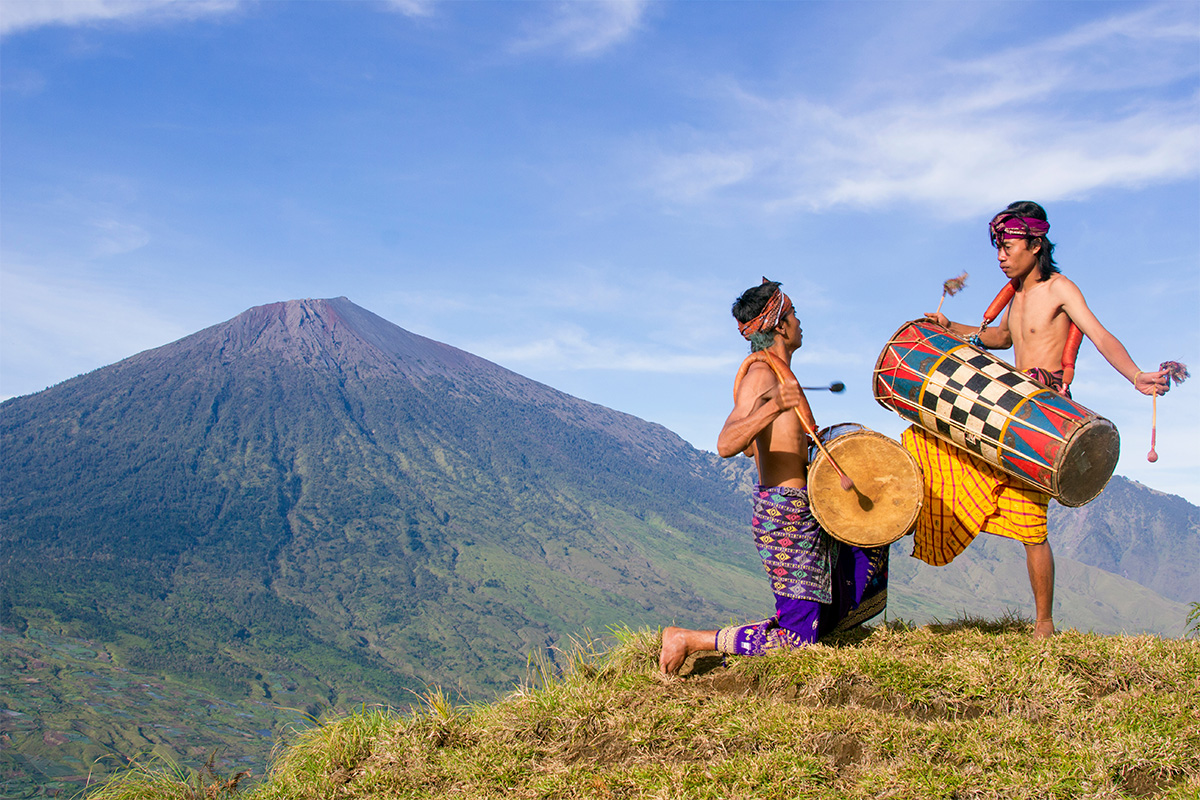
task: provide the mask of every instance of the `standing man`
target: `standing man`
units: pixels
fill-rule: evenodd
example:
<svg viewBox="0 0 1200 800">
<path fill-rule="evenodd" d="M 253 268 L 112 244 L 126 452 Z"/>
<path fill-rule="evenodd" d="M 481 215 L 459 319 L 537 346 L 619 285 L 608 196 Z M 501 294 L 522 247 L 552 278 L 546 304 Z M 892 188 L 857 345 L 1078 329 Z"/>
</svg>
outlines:
<svg viewBox="0 0 1200 800">
<path fill-rule="evenodd" d="M 718 453 L 725 459 L 743 453 L 755 457 L 759 480 L 754 493 L 753 535 L 776 597 L 776 616 L 742 626 L 703 631 L 669 627 L 663 631 L 659 668 L 668 675 L 677 672 L 690 653 L 709 649 L 736 655 L 756 655 L 815 642 L 819 636 L 838 628 L 850 628 L 881 612 L 885 606 L 888 547 L 860 548 L 839 543 L 823 531 L 810 512 L 806 485 L 809 460 L 809 439 L 796 412 L 803 414 L 810 429 L 816 429 L 807 400 L 797 383 L 779 381 L 767 363 L 753 362 L 735 388 L 735 404 L 718 437 Z M 765 280 L 745 292 L 735 302 L 731 310 L 753 352 L 765 351 L 790 367 L 793 353 L 802 346 L 802 332 L 790 298 L 781 291 L 779 282 Z"/>
<path fill-rule="evenodd" d="M 1074 322 L 1112 366 L 1141 393 L 1151 395 L 1167 392 L 1167 372 L 1141 372 L 1120 341 L 1099 322 L 1088 306 L 1078 286 L 1061 274 L 1052 257 L 1054 246 L 1047 238 L 1049 227 L 1045 211 L 1037 202 L 1015 201 L 991 220 L 989 230 L 1001 269 L 1016 291 L 997 328 L 988 328 L 952 322 L 942 313 L 925 314 L 925 319 L 961 335 L 976 347 L 997 350 L 1013 347 L 1014 367 L 1069 398 L 1069 387 L 1064 384 L 1062 361 L 1069 329 Z M 1020 483 L 987 464 L 913 426 L 903 434 L 902 443 L 916 457 L 924 473 L 927 497 L 915 534 L 914 556 L 938 567 L 946 564 L 965 548 L 978 532 L 987 532 L 1015 539 L 1025 544 L 1027 567 L 1036 607 L 1035 638 L 1054 634 L 1053 617 L 1054 558 L 1047 539 L 1046 516 L 1049 496 Z"/>
</svg>

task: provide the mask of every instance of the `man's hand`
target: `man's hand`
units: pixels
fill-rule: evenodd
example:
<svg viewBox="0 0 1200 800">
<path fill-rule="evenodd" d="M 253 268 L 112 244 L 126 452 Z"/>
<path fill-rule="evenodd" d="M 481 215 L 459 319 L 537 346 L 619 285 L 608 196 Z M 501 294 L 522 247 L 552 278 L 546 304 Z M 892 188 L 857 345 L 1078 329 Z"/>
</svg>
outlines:
<svg viewBox="0 0 1200 800">
<path fill-rule="evenodd" d="M 1169 390 L 1170 381 L 1166 370 L 1152 372 L 1138 372 L 1135 376 L 1134 386 L 1140 392 L 1146 395 L 1163 395 Z"/>
<path fill-rule="evenodd" d="M 927 313 L 923 316 L 926 321 L 934 323 L 944 328 L 950 329 L 950 322 L 947 316 L 940 312 L 935 312 L 931 313 Z"/>
<path fill-rule="evenodd" d="M 778 405 L 781 414 L 796 407 L 800 404 L 802 397 L 802 392 L 797 383 L 785 380 L 779 384 L 774 392 L 775 397 L 773 398 Z"/>
</svg>

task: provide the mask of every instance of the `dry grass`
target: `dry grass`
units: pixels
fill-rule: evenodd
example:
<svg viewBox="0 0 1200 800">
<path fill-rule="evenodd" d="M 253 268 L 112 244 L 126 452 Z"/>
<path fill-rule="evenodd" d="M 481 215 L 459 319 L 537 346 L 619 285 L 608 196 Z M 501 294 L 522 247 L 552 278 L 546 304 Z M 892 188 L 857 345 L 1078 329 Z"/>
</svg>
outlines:
<svg viewBox="0 0 1200 800">
<path fill-rule="evenodd" d="M 307 731 L 280 755 L 268 779 L 238 795 L 246 800 L 290 800 L 294 798 L 789 798 L 1165 798 L 1179 800 L 1200 795 L 1200 641 L 1064 633 L 1050 640 L 1032 641 L 1026 622 L 969 620 L 916 628 L 900 625 L 876 628 L 786 655 L 758 658 L 699 657 L 684 678 L 664 678 L 656 673 L 657 631 L 622 631 L 608 653 L 586 640 L 558 658 L 559 672 L 546 660 L 531 662 L 529 682 L 493 705 L 456 707 L 437 689 L 424 696 L 421 709 L 405 715 L 373 708 Z"/>
</svg>

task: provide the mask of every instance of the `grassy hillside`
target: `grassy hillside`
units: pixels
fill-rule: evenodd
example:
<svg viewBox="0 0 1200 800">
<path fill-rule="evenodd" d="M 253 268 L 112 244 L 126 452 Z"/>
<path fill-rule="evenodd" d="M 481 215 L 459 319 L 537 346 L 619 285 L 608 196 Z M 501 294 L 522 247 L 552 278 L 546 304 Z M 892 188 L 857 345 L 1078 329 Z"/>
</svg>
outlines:
<svg viewBox="0 0 1200 800">
<path fill-rule="evenodd" d="M 267 673 L 252 697 L 232 697 L 160 676 L 129 671 L 116 662 L 112 651 L 102 643 L 29 630 L 22 634 L 0 627 L 0 798 L 74 797 L 83 786 L 148 755 L 199 766 L 214 752 L 221 769 L 250 769 L 260 776 L 276 742 L 288 732 L 311 725 L 311 714 L 304 709 L 303 698 L 314 693 L 303 676 L 286 671 Z"/>
<path fill-rule="evenodd" d="M 89 796 L 95 800 L 224 797 L 264 800 L 300 798 L 971 798 L 1196 798 L 1200 789 L 1200 641 L 1069 633 L 1035 642 L 1025 622 L 1008 619 L 915 628 L 897 625 L 861 631 L 853 637 L 770 658 L 737 658 L 702 654 L 686 666 L 682 677 L 664 678 L 656 673 L 657 633 L 623 631 L 616 647 L 602 654 L 589 642 L 560 659 L 561 673 L 535 664 L 525 687 L 492 704 L 456 708 L 437 690 L 427 693 L 423 710 L 402 714 L 372 708 L 307 730 L 279 753 L 267 780 L 253 785 L 232 775 L 188 774 L 147 765 L 113 780 Z"/>
</svg>

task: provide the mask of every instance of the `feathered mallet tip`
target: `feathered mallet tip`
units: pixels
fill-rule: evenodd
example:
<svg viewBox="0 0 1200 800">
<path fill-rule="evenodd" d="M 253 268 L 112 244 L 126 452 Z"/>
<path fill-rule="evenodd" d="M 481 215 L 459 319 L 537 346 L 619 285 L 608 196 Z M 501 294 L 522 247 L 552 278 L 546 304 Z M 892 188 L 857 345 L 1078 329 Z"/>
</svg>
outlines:
<svg viewBox="0 0 1200 800">
<path fill-rule="evenodd" d="M 1186 365 L 1180 362 L 1174 361 L 1163 361 L 1159 367 L 1160 371 L 1166 371 L 1168 380 L 1173 381 L 1175 385 L 1178 385 L 1191 376 Z"/>
<path fill-rule="evenodd" d="M 940 313 L 941 308 L 946 296 L 948 295 L 952 296 L 956 294 L 964 288 L 968 277 L 968 273 L 964 271 L 959 276 L 948 279 L 943 284 L 943 292 L 940 299 L 936 313 Z"/>
<path fill-rule="evenodd" d="M 956 277 L 946 280 L 943 285 L 943 293 L 952 296 L 956 294 L 964 288 L 969 274 L 965 271 Z"/>
</svg>

